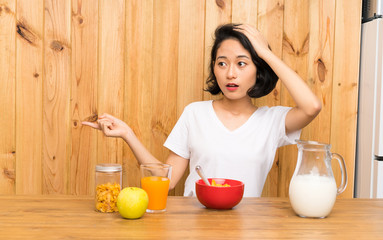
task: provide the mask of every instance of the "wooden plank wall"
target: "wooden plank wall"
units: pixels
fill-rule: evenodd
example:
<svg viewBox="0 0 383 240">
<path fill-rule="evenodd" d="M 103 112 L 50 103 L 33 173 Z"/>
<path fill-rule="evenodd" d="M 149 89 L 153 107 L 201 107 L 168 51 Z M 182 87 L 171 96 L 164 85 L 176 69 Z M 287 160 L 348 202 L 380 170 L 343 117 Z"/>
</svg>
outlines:
<svg viewBox="0 0 383 240">
<path fill-rule="evenodd" d="M 15 194 L 15 176 L 16 160 L 15 156 L 16 136 L 15 125 L 16 127 L 15 103 L 16 93 L 15 95 L 16 85 L 15 83 L 16 79 L 16 50 L 15 45 L 16 29 L 16 22 L 15 12 L 16 6 L 14 1 L 0 0 L 0 64 L 1 68 L 0 73 L 0 122 L 1 126 L 0 151 L 0 166 L 1 170 L 0 179 L 0 192 L 3 194 Z"/>
<path fill-rule="evenodd" d="M 126 121 L 155 156 L 165 162 L 168 152 L 162 145 L 186 105 L 194 101 L 216 99 L 203 90 L 208 73 L 208 65 L 213 33 L 218 25 L 231 22 L 237 23 L 244 22 L 254 25 L 266 36 L 273 51 L 301 76 L 322 101 L 323 109 L 320 116 L 302 131 L 302 139 L 315 140 L 332 144 L 332 151 L 341 154 L 346 160 L 349 179 L 348 187 L 341 197 L 353 197 L 358 85 L 361 6 L 362 0 L 130 0 L 43 0 L 0 0 L 0 125 L 0 194 L 59 194 L 92 195 L 94 186 L 94 169 L 96 164 L 104 162 L 123 163 L 123 186 L 139 186 L 139 176 L 138 165 L 131 151 L 121 139 L 106 138 L 101 133 L 81 125 L 81 121 L 94 118 L 105 111 Z M 264 189 L 263 196 L 288 196 L 288 186 L 296 164 L 297 152 L 296 146 L 289 146 L 279 149 Z M 267 96 L 253 102 L 258 105 L 280 105 L 293 106 L 294 102 L 279 82 L 274 91 Z M 183 179 L 170 194 L 183 195 Z M 334 164 L 334 172 L 339 182 L 339 167 Z"/>
<path fill-rule="evenodd" d="M 16 154 L 15 164 L 16 168 L 15 179 L 15 186 L 16 194 L 38 194 L 43 192 L 43 148 L 42 144 L 43 140 L 43 98 L 44 94 L 43 89 L 43 66 L 44 62 L 43 53 L 43 22 L 44 11 L 43 2 L 38 0 L 22 0 L 17 2 L 15 11 L 16 23 L 17 25 L 15 29 L 17 33 L 15 46 L 16 50 L 16 77 L 15 81 L 16 87 L 16 98 L 15 102 L 16 116 L 15 128 L 16 138 L 15 154 Z"/>
</svg>

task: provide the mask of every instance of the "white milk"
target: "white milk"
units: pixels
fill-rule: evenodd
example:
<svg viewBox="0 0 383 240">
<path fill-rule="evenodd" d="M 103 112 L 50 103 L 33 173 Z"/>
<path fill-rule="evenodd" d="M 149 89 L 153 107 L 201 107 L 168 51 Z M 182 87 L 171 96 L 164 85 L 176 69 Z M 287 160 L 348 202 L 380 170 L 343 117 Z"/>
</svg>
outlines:
<svg viewBox="0 0 383 240">
<path fill-rule="evenodd" d="M 289 196 L 292 207 L 296 213 L 300 216 L 305 217 L 326 217 L 331 211 L 335 202 L 337 194 L 337 188 L 335 180 L 333 177 L 324 176 L 320 176 L 316 174 L 309 174 L 305 175 L 298 175 L 294 176 L 290 184 L 289 192 Z"/>
</svg>

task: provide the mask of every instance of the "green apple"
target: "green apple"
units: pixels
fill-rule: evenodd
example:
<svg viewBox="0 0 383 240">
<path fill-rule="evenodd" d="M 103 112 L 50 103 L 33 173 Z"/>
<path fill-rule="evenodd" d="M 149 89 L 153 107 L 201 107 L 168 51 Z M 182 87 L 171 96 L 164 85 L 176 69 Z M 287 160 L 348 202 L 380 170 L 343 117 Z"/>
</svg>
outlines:
<svg viewBox="0 0 383 240">
<path fill-rule="evenodd" d="M 134 187 L 125 187 L 119 194 L 117 200 L 117 207 L 119 212 L 123 218 L 131 219 L 135 219 L 139 218 L 143 216 L 147 208 L 149 199 L 147 194 L 146 191 L 140 188 Z"/>
</svg>

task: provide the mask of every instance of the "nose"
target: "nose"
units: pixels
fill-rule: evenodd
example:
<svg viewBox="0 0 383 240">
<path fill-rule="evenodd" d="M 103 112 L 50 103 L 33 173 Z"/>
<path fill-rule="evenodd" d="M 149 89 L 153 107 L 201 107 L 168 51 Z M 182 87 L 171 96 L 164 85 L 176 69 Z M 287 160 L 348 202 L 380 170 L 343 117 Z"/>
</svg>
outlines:
<svg viewBox="0 0 383 240">
<path fill-rule="evenodd" d="M 231 65 L 228 69 L 227 74 L 227 78 L 230 79 L 236 79 L 237 77 L 237 71 L 234 65 Z"/>
</svg>

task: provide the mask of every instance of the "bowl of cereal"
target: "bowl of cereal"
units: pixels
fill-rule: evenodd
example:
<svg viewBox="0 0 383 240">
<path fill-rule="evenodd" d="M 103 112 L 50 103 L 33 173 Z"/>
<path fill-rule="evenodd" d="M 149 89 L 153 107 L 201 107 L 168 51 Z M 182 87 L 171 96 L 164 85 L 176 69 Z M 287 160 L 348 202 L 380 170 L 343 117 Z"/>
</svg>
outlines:
<svg viewBox="0 0 383 240">
<path fill-rule="evenodd" d="M 197 198 L 201 204 L 203 204 L 206 208 L 217 209 L 230 209 L 236 206 L 242 199 L 244 191 L 244 183 L 240 181 L 231 179 L 217 178 L 207 178 L 211 186 L 205 184 L 202 179 L 196 181 L 195 185 Z"/>
</svg>

